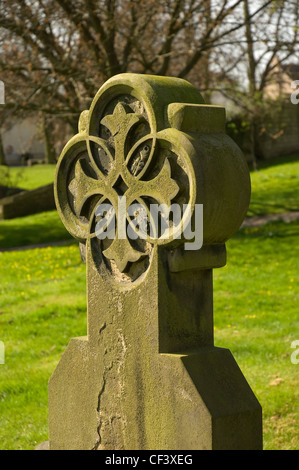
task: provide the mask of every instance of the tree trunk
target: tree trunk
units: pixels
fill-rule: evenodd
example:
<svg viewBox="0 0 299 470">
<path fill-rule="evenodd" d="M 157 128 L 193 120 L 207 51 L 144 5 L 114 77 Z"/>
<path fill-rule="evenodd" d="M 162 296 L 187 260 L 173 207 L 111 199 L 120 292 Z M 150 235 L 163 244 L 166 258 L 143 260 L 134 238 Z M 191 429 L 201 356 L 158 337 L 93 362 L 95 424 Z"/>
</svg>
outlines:
<svg viewBox="0 0 299 470">
<path fill-rule="evenodd" d="M 3 147 L 3 143 L 2 139 L 1 130 L 0 131 L 0 165 L 6 165 L 5 155 Z"/>
<path fill-rule="evenodd" d="M 56 164 L 56 156 L 54 146 L 52 145 L 51 138 L 51 134 L 49 129 L 49 125 L 47 121 L 47 119 L 45 115 L 43 115 L 42 118 L 42 128 L 44 140 L 45 158 L 46 163 L 49 164 Z"/>
<path fill-rule="evenodd" d="M 203 57 L 201 64 L 203 68 L 203 82 L 202 84 L 205 91 L 204 94 L 205 102 L 210 105 L 211 102 L 211 97 L 212 93 L 210 89 L 211 82 L 210 67 L 210 61 L 211 49 L 207 49 Z M 206 36 L 212 21 L 211 10 L 211 0 L 205 0 L 204 6 L 206 11 L 204 28 Z"/>
<path fill-rule="evenodd" d="M 248 70 L 247 74 L 249 83 L 249 95 L 251 102 L 249 111 L 251 146 L 252 161 L 254 170 L 258 169 L 257 168 L 257 164 L 255 151 L 256 147 L 256 133 L 255 110 L 256 84 L 256 64 L 254 56 L 253 43 L 253 39 L 251 27 L 251 22 L 249 9 L 248 0 L 243 0 L 244 13 L 245 29 L 246 41 L 248 60 Z"/>
</svg>

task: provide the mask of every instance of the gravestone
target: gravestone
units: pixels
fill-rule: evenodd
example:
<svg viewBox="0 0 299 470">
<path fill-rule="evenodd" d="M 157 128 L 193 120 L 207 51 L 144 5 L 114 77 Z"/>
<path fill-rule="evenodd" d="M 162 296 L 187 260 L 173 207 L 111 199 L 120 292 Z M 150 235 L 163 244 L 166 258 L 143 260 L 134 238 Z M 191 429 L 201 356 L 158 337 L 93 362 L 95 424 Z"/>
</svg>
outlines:
<svg viewBox="0 0 299 470">
<path fill-rule="evenodd" d="M 25 190 L 20 188 L 15 187 L 11 187 L 2 185 L 0 185 L 0 200 L 8 196 L 20 193 L 21 192 Z"/>
<path fill-rule="evenodd" d="M 79 133 L 70 140 L 64 149 L 57 165 L 55 188 L 56 205 L 64 225 L 79 242 L 87 267 L 87 336 L 71 339 L 49 382 L 49 449 L 143 450 L 192 449 L 262 449 L 262 428 L 261 407 L 229 350 L 214 346 L 212 269 L 226 265 L 225 242 L 238 230 L 247 212 L 250 196 L 250 180 L 246 162 L 239 149 L 225 133 L 225 108 L 205 105 L 199 91 L 182 79 L 133 74 L 123 74 L 111 78 L 100 88 L 89 110 L 82 113 L 79 124 Z M 180 221 L 170 217 L 166 233 L 162 222 L 166 213 L 162 211 L 153 231 L 149 231 L 150 224 L 135 224 L 139 210 L 129 213 L 129 208 L 144 207 L 150 221 L 150 208 L 158 206 L 182 208 Z M 111 238 L 101 235 L 113 233 L 109 207 L 113 209 L 113 220 L 118 228 Z M 197 207 L 203 208 L 203 218 L 196 218 Z M 132 227 L 141 237 L 132 237 Z M 106 212 L 98 209 L 105 206 Z"/>
<path fill-rule="evenodd" d="M 30 190 L 24 190 L 0 199 L 0 220 L 11 219 L 39 213 L 49 211 L 55 210 L 55 204 L 53 183 Z"/>
</svg>

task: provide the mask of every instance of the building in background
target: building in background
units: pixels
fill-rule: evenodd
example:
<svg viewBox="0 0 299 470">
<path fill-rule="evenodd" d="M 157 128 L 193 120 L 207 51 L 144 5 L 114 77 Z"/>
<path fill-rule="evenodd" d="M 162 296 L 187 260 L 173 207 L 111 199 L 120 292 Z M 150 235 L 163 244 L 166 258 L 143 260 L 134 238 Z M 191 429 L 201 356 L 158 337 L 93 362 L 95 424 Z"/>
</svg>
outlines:
<svg viewBox="0 0 299 470">
<path fill-rule="evenodd" d="M 26 117 L 28 118 L 13 123 L 7 128 L 2 128 L 1 132 L 2 138 L 2 144 L 5 156 L 6 164 L 10 166 L 16 165 L 27 164 L 31 162 L 40 162 L 44 161 L 44 144 L 38 135 L 36 123 L 33 118 Z"/>
</svg>

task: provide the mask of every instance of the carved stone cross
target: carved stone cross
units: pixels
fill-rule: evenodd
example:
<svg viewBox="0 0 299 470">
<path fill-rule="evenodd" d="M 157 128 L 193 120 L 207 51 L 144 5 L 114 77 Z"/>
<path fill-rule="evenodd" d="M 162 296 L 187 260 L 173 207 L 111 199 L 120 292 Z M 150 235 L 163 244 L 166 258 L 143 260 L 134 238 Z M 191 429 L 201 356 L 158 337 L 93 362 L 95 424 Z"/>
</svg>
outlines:
<svg viewBox="0 0 299 470">
<path fill-rule="evenodd" d="M 261 408 L 229 351 L 214 346 L 213 329 L 212 269 L 226 264 L 225 241 L 236 232 L 245 217 L 250 197 L 250 180 L 246 162 L 237 146 L 224 134 L 225 118 L 224 108 L 205 105 L 199 92 L 187 82 L 181 79 L 123 73 L 108 80 L 94 98 L 90 110 L 82 113 L 79 124 L 79 133 L 70 140 L 64 149 L 57 166 L 55 189 L 56 204 L 63 223 L 72 235 L 79 240 L 87 266 L 88 336 L 71 340 L 49 382 L 49 433 L 51 449 L 258 449 L 262 447 Z M 180 217 L 166 217 L 162 209 L 152 225 L 151 207 L 175 208 Z M 197 206 L 203 207 L 203 218 L 199 220 L 195 216 Z M 196 238 L 198 230 L 203 234 L 199 247 L 190 237 Z"/>
</svg>

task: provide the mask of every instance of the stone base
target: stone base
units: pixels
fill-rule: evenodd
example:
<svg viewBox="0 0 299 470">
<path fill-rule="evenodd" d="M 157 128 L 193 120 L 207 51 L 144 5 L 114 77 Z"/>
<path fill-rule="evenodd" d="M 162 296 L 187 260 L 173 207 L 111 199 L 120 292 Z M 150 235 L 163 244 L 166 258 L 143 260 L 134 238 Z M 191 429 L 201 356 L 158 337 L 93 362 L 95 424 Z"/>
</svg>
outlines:
<svg viewBox="0 0 299 470">
<path fill-rule="evenodd" d="M 28 191 L 23 191 L 17 194 L 6 197 L 0 200 L 0 220 L 12 219 L 14 218 L 21 217 L 55 209 L 55 205 L 53 183 Z"/>
<path fill-rule="evenodd" d="M 203 348 L 193 353 L 179 354 L 159 354 L 148 363 L 149 370 L 140 369 L 134 357 L 128 369 L 124 364 L 126 380 L 122 382 L 121 396 L 116 394 L 118 376 L 109 376 L 108 372 L 104 370 L 105 386 L 101 386 L 100 356 L 90 346 L 85 337 L 72 340 L 50 381 L 50 406 L 49 410 L 50 424 L 50 450 L 188 450 L 262 450 L 262 412 L 261 407 L 229 350 L 220 348 Z M 106 397 L 110 398 L 114 392 L 115 408 L 105 409 Z M 113 367 L 108 370 L 112 375 Z"/>
</svg>

